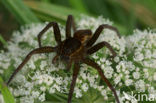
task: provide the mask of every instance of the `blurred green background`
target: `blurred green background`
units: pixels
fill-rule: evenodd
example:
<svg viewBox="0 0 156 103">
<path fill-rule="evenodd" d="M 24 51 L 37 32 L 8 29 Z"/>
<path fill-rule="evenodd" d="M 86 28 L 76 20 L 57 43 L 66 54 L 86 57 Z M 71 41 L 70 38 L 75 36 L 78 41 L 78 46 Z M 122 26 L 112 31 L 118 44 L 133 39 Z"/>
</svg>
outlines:
<svg viewBox="0 0 156 103">
<path fill-rule="evenodd" d="M 80 14 L 84 14 L 95 17 L 99 16 L 103 16 L 104 18 L 108 18 L 112 21 L 114 22 L 114 26 L 118 28 L 121 33 L 125 35 L 129 35 L 132 34 L 133 29 L 137 28 L 142 30 L 148 28 L 155 28 L 156 26 L 156 0 L 0 0 L 0 48 L 3 48 L 11 37 L 13 30 L 19 30 L 20 26 L 22 25 L 29 24 L 34 22 L 55 21 L 65 24 L 66 18 L 68 14 L 72 14 L 75 18 L 79 18 Z"/>
</svg>

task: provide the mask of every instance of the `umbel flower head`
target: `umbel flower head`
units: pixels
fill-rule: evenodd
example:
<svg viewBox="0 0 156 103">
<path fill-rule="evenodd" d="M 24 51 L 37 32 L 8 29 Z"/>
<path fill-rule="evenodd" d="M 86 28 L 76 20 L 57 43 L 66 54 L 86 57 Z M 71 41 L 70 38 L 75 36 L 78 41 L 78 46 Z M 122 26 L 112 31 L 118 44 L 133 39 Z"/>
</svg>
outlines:
<svg viewBox="0 0 156 103">
<path fill-rule="evenodd" d="M 134 82 L 135 88 L 141 92 L 142 91 L 147 92 L 147 90 L 149 94 L 154 95 L 156 96 L 156 62 L 156 32 L 155 32 L 151 30 L 145 30 L 143 31 L 135 30 L 133 35 L 128 37 L 127 38 L 127 42 L 130 43 L 126 46 L 130 49 L 129 50 L 128 56 L 130 60 L 132 60 L 137 68 L 135 70 L 132 75 L 135 80 L 135 84 Z"/>
<path fill-rule="evenodd" d="M 135 93 L 140 92 L 146 93 L 151 95 L 156 94 L 156 49 L 156 33 L 145 31 L 142 32 L 137 30 L 132 36 L 128 37 L 123 37 L 119 38 L 114 31 L 108 29 L 104 29 L 97 42 L 104 41 L 108 41 L 116 52 L 117 52 L 117 56 L 113 60 L 109 59 L 111 53 L 107 48 L 103 48 L 96 53 L 92 55 L 92 59 L 94 59 L 101 67 L 105 75 L 109 80 L 115 88 L 118 93 L 121 102 L 131 102 L 135 100 L 130 96 L 132 91 Z M 53 53 L 48 54 L 38 54 L 34 55 L 31 59 L 22 69 L 16 76 L 11 83 L 10 88 L 17 102 L 22 103 L 57 102 L 63 103 L 67 101 L 67 97 L 71 81 L 72 71 L 67 72 L 64 65 L 60 61 L 57 66 L 52 64 L 52 58 L 56 55 Z M 38 47 L 37 34 L 44 28 L 47 23 L 43 24 L 36 24 L 28 25 L 22 28 L 20 33 L 19 31 L 13 33 L 13 36 L 7 48 L 8 52 L 0 51 L 0 73 L 4 78 L 8 78 L 11 74 L 17 67 L 22 61 L 27 54 L 33 49 Z M 80 70 L 74 92 L 73 101 L 77 103 L 90 103 L 94 102 L 98 103 L 109 102 L 116 102 L 113 94 L 106 84 L 102 81 L 96 70 L 89 66 L 82 64 Z M 104 24 L 112 25 L 112 22 L 101 17 L 95 18 L 84 16 L 78 20 L 77 24 L 78 29 L 91 29 L 94 33 L 99 25 Z M 44 46 L 55 46 L 56 44 L 54 37 L 53 30 L 51 27 L 46 33 L 43 37 L 42 42 Z M 64 39 L 65 30 L 64 32 L 64 26 L 60 24 L 61 35 Z M 129 96 L 126 98 L 125 94 Z M 147 54 L 152 53 L 149 55 Z M 90 100 L 87 99 L 90 98 Z"/>
</svg>

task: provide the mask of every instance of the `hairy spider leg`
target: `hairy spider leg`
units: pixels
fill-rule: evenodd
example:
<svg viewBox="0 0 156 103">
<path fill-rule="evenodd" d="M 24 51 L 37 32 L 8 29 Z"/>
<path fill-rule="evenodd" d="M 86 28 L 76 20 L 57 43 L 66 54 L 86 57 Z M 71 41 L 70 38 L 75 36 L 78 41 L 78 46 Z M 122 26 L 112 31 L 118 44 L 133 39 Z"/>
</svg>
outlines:
<svg viewBox="0 0 156 103">
<path fill-rule="evenodd" d="M 59 55 L 56 55 L 52 60 L 52 64 L 55 64 L 59 57 Z"/>
<path fill-rule="evenodd" d="M 74 67 L 73 72 L 72 81 L 70 86 L 70 90 L 68 96 L 68 103 L 71 103 L 73 93 L 76 82 L 80 68 L 80 64 L 78 63 L 74 63 Z"/>
<path fill-rule="evenodd" d="M 105 76 L 102 70 L 99 65 L 92 60 L 88 58 L 87 58 L 83 60 L 84 63 L 95 68 L 96 69 L 103 80 L 104 82 L 105 80 L 105 82 L 112 91 L 114 94 L 115 98 L 117 102 L 117 103 L 121 103 L 119 101 L 119 99 L 117 95 L 116 91 L 109 81 Z"/>
<path fill-rule="evenodd" d="M 49 28 L 53 26 L 54 33 L 55 39 L 58 45 L 61 43 L 61 36 L 59 27 L 57 23 L 55 22 L 52 22 L 48 23 L 45 27 L 38 35 L 38 39 L 39 47 L 42 47 L 41 42 L 41 38 L 42 36 Z"/>
<path fill-rule="evenodd" d="M 32 55 L 36 54 L 45 53 L 55 52 L 56 50 L 56 48 L 54 47 L 47 47 L 49 46 L 45 47 L 37 48 L 33 50 L 27 55 L 23 61 L 13 73 L 9 79 L 7 83 L 8 86 L 9 84 L 14 77 L 23 67 L 30 59 Z"/>
<path fill-rule="evenodd" d="M 114 27 L 106 24 L 103 24 L 99 26 L 96 30 L 94 34 L 87 44 L 87 47 L 91 47 L 96 41 L 103 30 L 103 29 L 107 28 L 113 30 L 117 33 L 118 37 L 121 38 L 119 31 L 118 32 L 117 28 Z"/>
<path fill-rule="evenodd" d="M 71 15 L 69 15 L 67 19 L 66 26 L 66 39 L 71 37 L 71 28 L 73 28 L 74 33 L 76 30 L 76 28 L 73 16 Z"/>
<path fill-rule="evenodd" d="M 96 52 L 100 49 L 104 47 L 105 46 L 110 50 L 114 58 L 116 55 L 117 55 L 115 51 L 113 49 L 111 45 L 107 42 L 103 41 L 104 42 L 101 42 L 95 45 L 89 49 L 88 48 L 87 54 L 90 55 Z"/>
</svg>

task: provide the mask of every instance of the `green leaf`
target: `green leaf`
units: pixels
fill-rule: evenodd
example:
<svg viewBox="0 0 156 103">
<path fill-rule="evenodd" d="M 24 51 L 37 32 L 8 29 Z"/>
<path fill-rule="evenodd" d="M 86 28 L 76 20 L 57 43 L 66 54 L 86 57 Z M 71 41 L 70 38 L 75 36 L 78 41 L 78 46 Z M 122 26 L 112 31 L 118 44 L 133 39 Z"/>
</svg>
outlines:
<svg viewBox="0 0 156 103">
<path fill-rule="evenodd" d="M 45 2 L 33 1 L 24 1 L 26 5 L 27 5 L 36 13 L 39 18 L 45 21 L 49 21 L 53 20 L 57 19 L 55 20 L 61 20 L 59 21 L 65 22 L 67 17 L 67 15 L 71 14 L 76 17 L 79 17 L 81 13 L 78 11 L 62 6 L 61 6 L 54 4 L 50 4 Z"/>
<path fill-rule="evenodd" d="M 24 4 L 22 0 L 1 0 L 1 1 L 6 8 L 14 15 L 17 21 L 21 24 L 29 24 L 33 22 L 39 22 L 38 18 L 30 11 L 32 10 L 28 10 L 30 9 Z"/>
<path fill-rule="evenodd" d="M 5 40 L 1 35 L 0 33 L 0 42 L 5 46 L 7 46 L 7 42 Z"/>
<path fill-rule="evenodd" d="M 115 23 L 112 25 L 117 28 L 119 31 L 121 35 L 126 35 L 124 36 L 129 35 L 131 35 L 128 33 L 130 32 L 126 30 L 128 29 L 123 26 L 123 25 Z"/>
<path fill-rule="evenodd" d="M 15 103 L 15 101 L 12 95 L 8 89 L 6 85 L 3 81 L 1 77 L 0 78 L 0 90 L 3 96 L 5 103 Z"/>
<path fill-rule="evenodd" d="M 67 17 L 67 15 L 72 14 L 75 18 L 79 18 L 81 13 L 82 12 L 76 11 L 76 10 L 61 6 L 59 6 L 55 4 L 51 4 L 43 2 L 35 1 L 25 1 L 25 4 L 29 6 L 33 11 L 34 9 L 35 14 L 41 19 L 44 21 L 58 21 L 62 23 L 64 23 L 66 21 Z M 117 29 L 121 30 L 121 32 L 123 35 L 126 31 L 126 28 L 120 25 L 121 26 Z"/>
<path fill-rule="evenodd" d="M 69 2 L 74 9 L 75 7 L 75 9 L 80 11 L 84 13 L 88 13 L 87 12 L 86 8 L 82 0 L 69 0 Z"/>
</svg>

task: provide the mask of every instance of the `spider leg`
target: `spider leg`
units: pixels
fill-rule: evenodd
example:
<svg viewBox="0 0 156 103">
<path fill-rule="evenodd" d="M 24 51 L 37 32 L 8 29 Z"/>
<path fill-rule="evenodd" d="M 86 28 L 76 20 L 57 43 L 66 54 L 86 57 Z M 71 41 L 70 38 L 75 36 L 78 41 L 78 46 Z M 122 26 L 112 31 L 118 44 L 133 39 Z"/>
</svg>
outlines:
<svg viewBox="0 0 156 103">
<path fill-rule="evenodd" d="M 66 39 L 70 37 L 71 37 L 71 28 L 73 28 L 74 33 L 76 30 L 76 28 L 73 16 L 72 15 L 68 15 L 67 21 L 66 24 Z"/>
<path fill-rule="evenodd" d="M 13 73 L 9 79 L 7 83 L 8 86 L 9 84 L 16 74 L 21 70 L 24 65 L 28 62 L 32 55 L 42 53 L 46 53 L 55 52 L 56 50 L 56 48 L 54 47 L 50 47 L 46 46 L 48 47 L 43 47 L 32 50 L 25 58 L 23 61 L 17 68 Z"/>
<path fill-rule="evenodd" d="M 75 88 L 76 81 L 80 68 L 80 64 L 79 63 L 75 63 L 74 65 L 74 69 L 73 73 L 72 80 L 69 93 L 68 96 L 68 103 L 71 103 L 72 97 L 74 90 L 74 86 Z"/>
<path fill-rule="evenodd" d="M 118 29 L 112 26 L 105 24 L 103 24 L 99 26 L 96 30 L 94 34 L 90 40 L 88 41 L 87 46 L 87 47 L 91 47 L 96 41 L 101 33 L 103 29 L 107 28 L 115 31 L 120 39 L 120 37 L 121 37 L 119 32 Z"/>
<path fill-rule="evenodd" d="M 52 59 L 52 63 L 55 64 L 58 59 L 59 55 L 57 55 Z"/>
<path fill-rule="evenodd" d="M 100 49 L 104 47 L 105 46 L 110 50 L 114 58 L 116 55 L 116 53 L 113 49 L 111 45 L 107 42 L 103 41 L 104 42 L 101 42 L 95 45 L 89 49 L 88 48 L 87 54 L 91 55 L 92 54 L 96 52 Z"/>
<path fill-rule="evenodd" d="M 41 38 L 44 33 L 51 27 L 53 26 L 54 34 L 56 42 L 59 44 L 61 43 L 61 36 L 59 27 L 57 23 L 55 22 L 50 22 L 50 23 L 46 25 L 46 26 L 38 35 L 38 39 L 39 47 L 42 47 L 41 42 Z"/>
<path fill-rule="evenodd" d="M 101 77 L 109 87 L 111 89 L 114 94 L 115 98 L 117 102 L 117 103 L 121 103 L 119 101 L 119 99 L 117 95 L 116 91 L 107 78 L 105 77 L 103 72 L 99 65 L 92 60 L 88 58 L 86 59 L 84 59 L 83 62 L 88 65 L 94 67 L 98 72 Z"/>
</svg>

